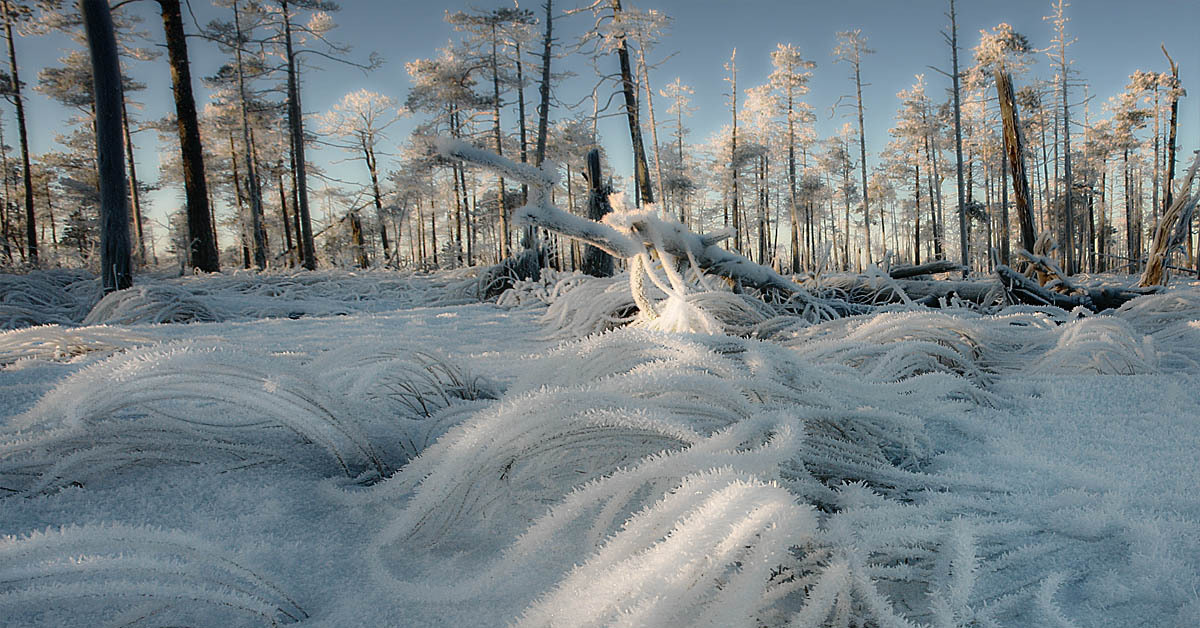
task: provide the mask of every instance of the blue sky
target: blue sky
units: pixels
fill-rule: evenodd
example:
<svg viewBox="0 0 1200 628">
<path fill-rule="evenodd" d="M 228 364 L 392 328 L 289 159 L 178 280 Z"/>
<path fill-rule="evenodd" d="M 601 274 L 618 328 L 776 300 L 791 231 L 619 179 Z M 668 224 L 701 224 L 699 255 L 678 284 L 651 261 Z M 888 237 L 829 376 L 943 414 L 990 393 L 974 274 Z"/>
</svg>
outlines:
<svg viewBox="0 0 1200 628">
<path fill-rule="evenodd" d="M 939 32 L 947 27 L 946 2 L 938 0 L 851 0 L 836 2 L 753 0 L 624 0 L 640 8 L 659 10 L 674 18 L 666 36 L 653 53 L 659 58 L 676 53 L 652 72 L 651 81 L 659 88 L 677 76 L 696 90 L 692 105 L 700 107 L 688 124 L 693 142 L 705 140 L 729 121 L 724 65 L 735 46 L 738 50 L 739 89 L 762 84 L 770 71 L 769 53 L 780 42 L 794 43 L 816 64 L 807 99 L 818 112 L 817 132 L 824 138 L 852 119 L 845 113 L 830 114 L 835 101 L 854 90 L 847 65 L 832 62 L 837 31 L 861 29 L 876 52 L 863 61 L 864 97 L 867 108 L 866 131 L 872 151 L 885 143 L 898 102 L 894 95 L 912 85 L 915 74 L 924 73 L 932 96 L 950 82 L 926 66 L 949 67 L 949 52 Z M 1090 85 L 1092 118 L 1100 116 L 1103 103 L 1123 89 L 1130 73 L 1137 69 L 1166 71 L 1166 62 L 1158 46 L 1164 42 L 1180 65 L 1184 85 L 1199 96 L 1200 43 L 1195 30 L 1200 21 L 1200 4 L 1192 0 L 1077 0 L 1068 8 L 1069 32 L 1077 40 L 1068 51 L 1081 78 Z M 404 63 L 430 55 L 458 34 L 442 20 L 446 10 L 466 9 L 466 3 L 365 0 L 343 0 L 333 38 L 353 44 L 359 60 L 375 50 L 387 63 L 369 75 L 328 63 L 305 76 L 304 105 L 309 113 L 325 111 L 345 93 L 364 87 L 403 100 L 409 88 Z M 1007 21 L 1039 47 L 1049 46 L 1053 26 L 1042 18 L 1051 11 L 1050 0 L 958 0 L 960 44 L 965 65 L 982 30 Z M 144 103 L 143 117 L 158 117 L 173 109 L 166 63 L 141 64 L 136 73 L 150 88 L 138 96 Z M 35 93 L 29 109 L 31 139 L 35 152 L 48 150 L 67 113 Z M 34 80 L 36 69 L 54 60 L 67 42 L 63 37 L 37 37 L 18 40 L 26 83 Z M 1193 95 L 1181 104 L 1181 147 L 1184 155 L 1200 146 L 1200 99 Z M 617 168 L 628 168 L 628 131 L 618 119 L 601 126 L 602 138 Z M 561 87 L 563 100 L 582 99 L 590 82 L 591 66 L 578 58 L 557 63 L 582 75 Z M 193 77 L 212 74 L 223 60 L 213 45 L 192 39 Z M 156 143 L 150 132 L 139 138 L 138 159 L 144 173 L 157 172 Z M 560 19 L 557 28 L 565 43 L 591 23 L 587 15 Z M 128 7 L 147 17 L 146 28 L 158 42 L 161 28 L 152 2 Z M 157 218 L 180 204 L 173 194 L 159 194 L 154 211 Z M 202 0 L 192 0 L 201 23 L 223 14 Z M 351 162 L 333 166 L 339 177 L 362 178 L 361 165 Z M 317 151 L 309 158 L 326 163 L 345 157 L 339 152 Z M 1043 54 L 1033 72 L 1047 78 L 1053 75 Z M 413 120 L 394 127 L 393 140 L 403 141 Z M 506 2 L 474 0 L 472 6 L 487 8 L 510 5 Z M 1083 89 L 1075 89 L 1073 103 L 1083 99 Z M 557 0 L 556 6 L 565 9 L 578 5 Z M 537 10 L 539 6 L 523 0 L 523 6 Z"/>
</svg>

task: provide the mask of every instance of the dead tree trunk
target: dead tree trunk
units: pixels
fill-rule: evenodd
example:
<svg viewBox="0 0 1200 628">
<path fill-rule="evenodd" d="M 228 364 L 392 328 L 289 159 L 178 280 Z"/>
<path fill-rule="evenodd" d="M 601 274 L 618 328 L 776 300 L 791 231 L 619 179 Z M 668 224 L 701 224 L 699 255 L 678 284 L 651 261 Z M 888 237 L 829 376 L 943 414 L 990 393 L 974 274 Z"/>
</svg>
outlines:
<svg viewBox="0 0 1200 628">
<path fill-rule="evenodd" d="M 1015 104 L 1011 75 L 997 70 L 995 76 L 1003 126 L 1004 147 L 1012 180 L 1014 201 L 1019 225 L 1022 249 L 1032 252 L 1036 239 L 1030 202 L 1029 184 L 1026 172 L 1023 148 L 1019 127 L 1019 114 Z"/>
<path fill-rule="evenodd" d="M 361 221 L 356 210 L 350 213 L 348 218 L 350 223 L 352 242 L 355 253 L 356 263 L 359 268 L 366 269 L 371 264 L 367 255 L 363 231 Z"/>
<path fill-rule="evenodd" d="M 630 131 L 632 148 L 634 155 L 635 177 L 641 203 L 654 203 L 654 196 L 649 176 L 647 160 L 642 139 L 637 99 L 632 72 L 627 40 L 622 35 L 617 51 L 619 60 L 626 115 Z M 613 15 L 619 20 L 622 9 L 620 0 L 612 0 Z"/>
<path fill-rule="evenodd" d="M 603 182 L 600 164 L 600 154 L 598 149 L 593 149 L 588 152 L 586 159 L 586 175 L 589 185 L 588 218 L 595 221 L 599 221 L 612 210 L 607 197 L 611 191 L 610 187 Z M 613 275 L 613 257 L 597 247 L 585 244 L 581 269 L 586 274 L 599 277 L 607 277 Z"/>
<path fill-rule="evenodd" d="M 538 135 L 535 153 L 535 165 L 540 167 L 544 161 L 546 148 L 550 99 L 551 57 L 553 40 L 552 35 L 553 18 L 552 11 L 552 0 L 546 0 L 545 5 L 546 10 L 541 73 L 541 82 L 539 87 L 538 124 Z"/>
</svg>

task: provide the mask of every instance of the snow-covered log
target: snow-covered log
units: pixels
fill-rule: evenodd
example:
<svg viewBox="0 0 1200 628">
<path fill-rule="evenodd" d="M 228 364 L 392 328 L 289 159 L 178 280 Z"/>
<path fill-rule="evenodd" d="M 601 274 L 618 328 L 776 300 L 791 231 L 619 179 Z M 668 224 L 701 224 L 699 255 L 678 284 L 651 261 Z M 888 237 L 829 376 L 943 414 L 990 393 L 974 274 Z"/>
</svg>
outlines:
<svg viewBox="0 0 1200 628">
<path fill-rule="evenodd" d="M 556 175 L 544 169 L 516 162 L 458 140 L 438 137 L 433 144 L 437 153 L 448 159 L 457 159 L 493 170 L 508 178 L 516 179 L 530 186 L 529 203 L 513 212 L 515 220 L 547 229 L 597 247 L 617 257 L 632 258 L 653 247 L 680 259 L 688 259 L 704 272 L 718 275 L 745 286 L 807 301 L 810 297 L 803 287 L 769 268 L 755 263 L 740 255 L 720 248 L 718 244 L 727 238 L 727 234 L 704 235 L 693 233 L 680 223 L 659 218 L 651 212 L 613 212 L 600 223 L 565 212 L 551 204 L 549 190 L 557 181 Z"/>
<path fill-rule="evenodd" d="M 1064 294 L 1046 288 L 1029 278 L 1004 265 L 999 265 L 995 271 L 1012 302 L 1035 305 L 1048 305 L 1068 310 L 1081 306 L 1095 312 L 1118 308 L 1135 298 L 1156 293 L 1156 289 L 1081 288 L 1077 289 L 1078 294 Z"/>
</svg>

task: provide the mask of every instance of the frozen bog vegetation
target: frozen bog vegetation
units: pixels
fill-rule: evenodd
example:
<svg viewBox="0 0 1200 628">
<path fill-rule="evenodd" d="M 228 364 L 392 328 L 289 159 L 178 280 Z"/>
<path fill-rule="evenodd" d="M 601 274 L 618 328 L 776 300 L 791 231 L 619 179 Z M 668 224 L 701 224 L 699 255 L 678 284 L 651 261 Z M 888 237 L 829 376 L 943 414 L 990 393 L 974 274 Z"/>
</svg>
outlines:
<svg viewBox="0 0 1200 628">
<path fill-rule="evenodd" d="M 136 289 L 98 300 L 90 277 L 49 272 L 2 279 L 14 286 L 0 339 L 0 534 L 0 613 L 6 626 L 310 625 L 727 626 L 1185 626 L 1200 623 L 1200 473 L 1193 460 L 1200 443 L 1200 288 L 1184 281 L 1105 313 L 1021 305 L 889 305 L 870 314 L 831 317 L 821 306 L 790 308 L 733 293 L 718 280 L 649 254 L 613 279 L 547 271 L 537 281 L 519 281 L 494 304 L 473 299 L 480 282 L 464 274 L 241 274 L 140 281 Z"/>
</svg>

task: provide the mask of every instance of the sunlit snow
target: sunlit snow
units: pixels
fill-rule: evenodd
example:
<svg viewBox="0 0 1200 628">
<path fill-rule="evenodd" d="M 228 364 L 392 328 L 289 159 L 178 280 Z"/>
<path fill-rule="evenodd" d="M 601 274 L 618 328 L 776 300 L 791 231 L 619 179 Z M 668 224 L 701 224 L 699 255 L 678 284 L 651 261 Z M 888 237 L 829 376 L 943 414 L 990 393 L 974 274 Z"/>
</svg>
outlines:
<svg viewBox="0 0 1200 628">
<path fill-rule="evenodd" d="M 98 302 L 94 280 L 75 272 L 43 271 L 5 280 L 0 357 L 0 620 L 3 625 L 600 626 L 1200 626 L 1200 394 L 1200 287 L 1183 282 L 1102 315 L 1023 306 L 989 310 L 904 308 L 816 323 L 775 318 L 726 292 L 682 295 L 648 285 L 669 322 L 690 321 L 693 334 L 637 317 L 627 278 L 599 279 L 550 271 L 485 304 L 468 274 L 278 273 L 151 279 Z"/>
</svg>

